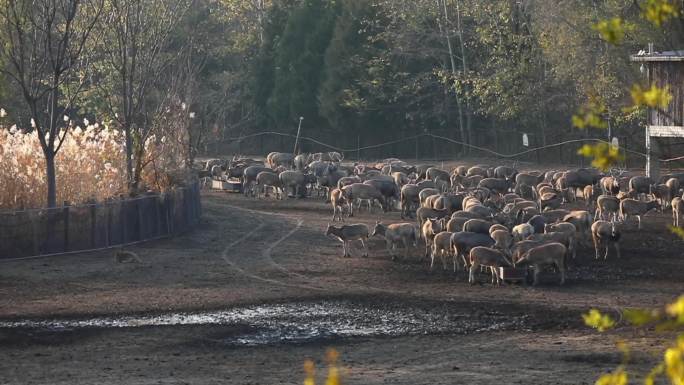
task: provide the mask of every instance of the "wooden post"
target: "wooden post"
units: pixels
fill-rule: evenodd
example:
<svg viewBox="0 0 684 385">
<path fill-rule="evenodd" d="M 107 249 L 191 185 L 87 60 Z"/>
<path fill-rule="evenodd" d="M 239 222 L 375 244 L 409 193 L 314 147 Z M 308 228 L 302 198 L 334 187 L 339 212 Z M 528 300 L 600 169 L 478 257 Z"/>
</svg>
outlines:
<svg viewBox="0 0 684 385">
<path fill-rule="evenodd" d="M 119 217 L 120 222 L 121 234 L 122 232 L 121 239 L 121 243 L 122 245 L 127 243 L 127 208 L 126 201 L 123 195 L 120 195 L 120 219 Z"/>
<path fill-rule="evenodd" d="M 138 236 L 140 241 L 144 240 L 145 239 L 144 234 L 144 220 L 142 211 L 141 206 L 145 199 L 138 199 L 136 202 L 136 209 L 138 225 Z"/>
<path fill-rule="evenodd" d="M 69 207 L 70 203 L 68 201 L 64 201 L 63 204 L 63 212 L 64 234 L 64 252 L 68 252 L 69 250 Z"/>
<path fill-rule="evenodd" d="M 361 149 L 360 142 L 360 135 L 357 135 L 357 161 L 359 161 L 361 160 L 360 153 L 360 147 Z"/>
<path fill-rule="evenodd" d="M 159 236 L 162 234 L 161 227 L 161 217 L 160 208 L 161 202 L 160 197 L 162 197 L 158 194 L 157 194 L 154 199 L 155 209 L 155 236 Z"/>
<path fill-rule="evenodd" d="M 35 213 L 37 212 L 31 210 L 28 214 L 28 216 L 30 220 L 32 228 L 32 235 L 33 249 L 34 255 L 38 255 L 42 254 L 41 250 L 40 243 L 38 236 L 38 228 L 37 221 Z"/>
<path fill-rule="evenodd" d="M 298 126 L 297 133 L 293 150 L 293 154 L 297 155 L 297 148 L 299 141 L 300 134 L 301 132 L 301 128 L 302 122 L 304 118 L 300 116 L 299 118 L 299 122 Z"/>
<path fill-rule="evenodd" d="M 437 156 L 436 141 L 434 136 L 433 136 L 430 131 L 431 144 L 432 144 L 433 159 L 437 159 L 438 158 Z"/>
<path fill-rule="evenodd" d="M 166 235 L 170 235 L 171 233 L 170 215 L 169 212 L 170 208 L 169 207 L 169 193 L 168 191 L 164 193 L 163 201 L 164 207 L 164 213 L 166 221 L 167 228 L 166 231 Z"/>
<path fill-rule="evenodd" d="M 623 151 L 625 162 L 625 169 L 629 170 L 629 159 L 628 157 L 627 138 L 622 136 L 621 141 L 623 144 Z"/>
<path fill-rule="evenodd" d="M 91 248 L 95 249 L 96 245 L 96 230 L 97 222 L 96 224 L 97 210 L 97 203 L 94 202 L 90 207 L 91 227 L 91 232 L 90 236 L 91 240 Z"/>
<path fill-rule="evenodd" d="M 108 247 L 111 245 L 111 241 L 112 221 L 112 217 L 111 213 L 112 205 L 107 203 L 112 203 L 111 199 L 108 199 L 105 203 L 105 212 L 107 224 L 106 223 L 105 240 L 105 246 Z"/>
<path fill-rule="evenodd" d="M 417 138 L 416 136 L 415 147 L 415 158 L 417 162 L 419 158 L 419 144 L 420 136 L 418 136 Z"/>
<path fill-rule="evenodd" d="M 169 210 L 169 235 L 173 235 L 176 231 L 175 226 L 175 211 L 176 193 L 176 189 L 171 190 L 170 199 L 171 197 L 168 208 Z"/>
<path fill-rule="evenodd" d="M 199 220 L 202 215 L 201 196 L 200 197 L 201 193 L 200 190 L 199 183 L 195 183 L 194 188 L 194 195 L 196 202 L 197 212 L 196 210 L 197 219 L 196 217 L 197 222 L 195 223 L 199 223 Z"/>
<path fill-rule="evenodd" d="M 647 153 L 646 164 L 646 176 L 650 177 L 653 181 L 657 181 L 659 177 L 659 152 L 660 154 L 659 147 L 656 141 L 651 137 L 650 126 L 647 125 L 645 130 L 646 134 L 646 149 Z"/>
<path fill-rule="evenodd" d="M 645 135 L 646 155 L 646 163 L 645 168 L 646 176 L 651 177 L 652 170 L 651 169 L 651 139 L 649 126 L 647 124 L 645 131 Z"/>
</svg>

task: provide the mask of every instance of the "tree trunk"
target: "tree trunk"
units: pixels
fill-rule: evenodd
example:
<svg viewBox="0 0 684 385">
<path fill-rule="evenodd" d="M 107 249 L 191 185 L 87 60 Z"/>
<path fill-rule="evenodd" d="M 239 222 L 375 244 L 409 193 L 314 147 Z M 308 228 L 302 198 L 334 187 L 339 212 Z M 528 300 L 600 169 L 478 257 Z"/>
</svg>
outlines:
<svg viewBox="0 0 684 385">
<path fill-rule="evenodd" d="M 139 143 L 136 147 L 135 163 L 134 168 L 134 176 L 133 181 L 131 187 L 131 194 L 138 195 L 140 185 L 143 166 L 144 143 Z"/>
<path fill-rule="evenodd" d="M 443 4 L 445 24 L 443 29 L 440 22 L 440 29 L 443 32 L 446 39 L 449 55 L 452 73 L 455 78 L 457 73 L 453 50 L 449 36 L 448 28 L 448 15 L 445 0 L 441 0 L 441 4 L 438 0 L 438 6 L 440 9 Z M 469 143 L 471 139 L 466 136 L 465 124 L 464 126 L 463 110 L 461 101 L 457 91 L 455 89 L 454 93 L 458 110 L 459 122 L 459 129 L 461 137 L 461 141 L 465 143 Z M 462 155 L 467 154 L 467 148 L 464 144 L 462 147 Z"/>
<path fill-rule="evenodd" d="M 55 159 L 55 155 L 49 148 L 44 153 L 46 164 L 47 193 L 47 207 L 52 208 L 56 207 L 56 182 Z"/>
<path fill-rule="evenodd" d="M 130 191 L 133 187 L 134 182 L 133 165 L 132 157 L 133 153 L 133 143 L 132 134 L 130 126 L 124 128 L 125 132 L 126 161 L 126 167 L 128 187 Z"/>
<path fill-rule="evenodd" d="M 467 72 L 468 68 L 466 58 L 465 47 L 463 39 L 463 31 L 461 23 L 460 6 L 460 2 L 458 1 L 456 2 L 457 20 L 457 27 L 459 39 L 460 50 L 463 75 L 467 77 Z M 472 119 L 472 112 L 469 106 L 469 102 L 468 98 L 465 98 L 466 122 L 466 126 L 465 130 L 468 135 L 468 143 L 473 144 Z M 448 17 L 446 5 L 446 1 L 444 0 L 445 18 L 447 18 L 448 23 Z"/>
<path fill-rule="evenodd" d="M 49 120 L 47 130 L 46 145 L 43 149 L 46 161 L 47 195 L 47 203 L 49 208 L 56 207 L 56 181 L 55 158 L 56 157 L 55 144 L 59 135 L 57 127 L 57 118 L 59 91 L 59 73 L 55 72 L 54 77 L 54 82 L 48 107 L 49 109 Z M 38 119 L 36 113 L 34 120 Z"/>
</svg>

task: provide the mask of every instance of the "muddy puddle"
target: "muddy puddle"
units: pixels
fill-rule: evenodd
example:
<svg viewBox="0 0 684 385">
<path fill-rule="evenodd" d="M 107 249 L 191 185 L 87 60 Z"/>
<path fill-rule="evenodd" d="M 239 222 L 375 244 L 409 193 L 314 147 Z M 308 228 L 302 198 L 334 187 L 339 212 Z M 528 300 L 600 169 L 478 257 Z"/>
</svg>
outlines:
<svg viewBox="0 0 684 385">
<path fill-rule="evenodd" d="M 394 336 L 429 334 L 466 334 L 500 330 L 525 329 L 526 315 L 514 316 L 492 312 L 459 311 L 448 307 L 428 308 L 399 306 L 395 304 L 367 304 L 343 301 L 323 301 L 319 302 L 272 304 L 233 308 L 223 311 L 184 313 L 172 313 L 156 315 L 39 320 L 0 321 L 0 329 L 31 329 L 49 332 L 63 332 L 81 329 L 101 329 L 151 327 L 167 327 L 185 325 L 217 325 L 236 326 L 244 332 L 233 335 L 221 342 L 238 345 L 258 345 L 284 343 L 301 343 L 334 338 Z"/>
</svg>

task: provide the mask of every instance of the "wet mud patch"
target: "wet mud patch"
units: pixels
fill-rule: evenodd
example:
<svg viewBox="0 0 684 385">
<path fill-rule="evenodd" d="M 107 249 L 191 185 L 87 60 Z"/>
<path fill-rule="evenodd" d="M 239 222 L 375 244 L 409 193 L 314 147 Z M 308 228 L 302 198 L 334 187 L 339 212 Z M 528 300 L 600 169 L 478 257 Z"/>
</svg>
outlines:
<svg viewBox="0 0 684 385">
<path fill-rule="evenodd" d="M 394 302 L 373 302 L 342 300 L 322 300 L 320 301 L 267 304 L 232 308 L 225 310 L 201 312 L 179 312 L 151 315 L 106 316 L 87 318 L 0 321 L 0 332 L 8 342 L 18 339 L 30 343 L 68 340 L 71 333 L 92 332 L 122 328 L 143 328 L 189 326 L 219 326 L 229 328 L 219 335 L 215 335 L 212 341 L 232 345 L 249 346 L 302 343 L 324 340 L 358 337 L 383 337 L 446 334 L 467 334 L 511 330 L 529 330 L 528 317 L 524 312 L 513 315 L 509 312 L 481 311 L 449 303 L 443 303 L 437 306 L 425 306 Z"/>
</svg>

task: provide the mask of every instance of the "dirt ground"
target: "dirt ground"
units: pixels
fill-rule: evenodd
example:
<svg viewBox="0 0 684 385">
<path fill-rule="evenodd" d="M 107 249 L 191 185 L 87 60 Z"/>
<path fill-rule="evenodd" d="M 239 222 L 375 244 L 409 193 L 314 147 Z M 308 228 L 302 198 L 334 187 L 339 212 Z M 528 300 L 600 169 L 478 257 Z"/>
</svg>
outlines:
<svg viewBox="0 0 684 385">
<path fill-rule="evenodd" d="M 294 384 L 303 381 L 302 362 L 310 356 L 320 364 L 326 347 L 333 346 L 340 351 L 347 384 L 451 384 L 456 383 L 591 384 L 599 374 L 620 364 L 614 341 L 626 337 L 640 352 L 633 357 L 635 370 L 648 371 L 659 342 L 670 337 L 645 334 L 625 327 L 602 336 L 583 326 L 579 314 L 591 307 L 607 308 L 660 306 L 684 292 L 680 241 L 666 231 L 669 214 L 648 214 L 640 231 L 633 224 L 623 228 L 622 259 L 594 260 L 591 248 L 580 249 L 577 260 L 571 260 L 567 284 L 561 287 L 551 274 L 539 288 L 516 285 L 493 287 L 482 274 L 478 285 L 467 285 L 467 277 L 436 269 L 430 274 L 418 248 L 409 260 L 391 261 L 381 238 L 370 241 L 370 258 L 361 258 L 358 248 L 352 258 L 341 258 L 341 243 L 323 236 L 332 209 L 319 199 L 256 200 L 236 194 L 206 192 L 203 199 L 203 220 L 197 229 L 174 239 L 157 241 L 130 248 L 141 256 L 142 263 L 117 264 L 112 251 L 39 259 L 0 262 L 0 321 L 32 319 L 74 319 L 220 310 L 249 305 L 320 301 L 356 301 L 368 307 L 384 306 L 419 315 L 438 308 L 440 314 L 460 314 L 460 321 L 477 323 L 479 327 L 463 331 L 454 320 L 454 330 L 386 336 L 328 337 L 293 343 L 270 343 L 247 346 L 223 343 L 237 332 L 235 325 L 208 324 L 111 328 L 78 328 L 59 330 L 32 328 L 0 328 L 0 384 L 227 384 Z M 378 218 L 386 222 L 400 222 L 399 213 L 362 212 L 353 220 L 373 225 Z M 500 329 L 487 327 L 492 316 L 523 320 Z"/>
</svg>

